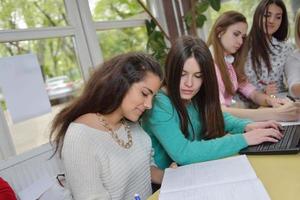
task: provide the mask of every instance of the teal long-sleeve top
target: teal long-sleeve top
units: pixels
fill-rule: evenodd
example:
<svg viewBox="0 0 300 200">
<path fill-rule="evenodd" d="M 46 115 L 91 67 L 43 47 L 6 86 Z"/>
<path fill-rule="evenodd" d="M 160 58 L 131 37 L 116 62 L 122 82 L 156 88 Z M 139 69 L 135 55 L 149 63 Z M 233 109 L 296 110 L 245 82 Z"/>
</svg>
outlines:
<svg viewBox="0 0 300 200">
<path fill-rule="evenodd" d="M 219 138 L 207 140 L 203 140 L 200 132 L 202 124 L 199 120 L 199 113 L 192 103 L 187 105 L 187 109 L 193 128 L 193 130 L 189 123 L 188 129 L 189 135 L 186 139 L 180 128 L 180 120 L 175 108 L 172 104 L 169 98 L 163 91 L 159 91 L 154 99 L 153 108 L 145 113 L 142 119 L 142 126 L 152 139 L 152 146 L 154 149 L 154 158 L 155 162 L 159 168 L 164 169 L 168 167 L 174 161 L 180 165 L 184 165 L 199 162 L 217 159 L 236 154 L 242 149 L 248 146 L 243 134 L 246 125 L 252 121 L 234 117 L 227 113 L 223 113 L 225 125 L 225 132 L 230 133 L 225 136 Z M 196 139 L 192 141 L 192 129 L 196 135 Z"/>
</svg>

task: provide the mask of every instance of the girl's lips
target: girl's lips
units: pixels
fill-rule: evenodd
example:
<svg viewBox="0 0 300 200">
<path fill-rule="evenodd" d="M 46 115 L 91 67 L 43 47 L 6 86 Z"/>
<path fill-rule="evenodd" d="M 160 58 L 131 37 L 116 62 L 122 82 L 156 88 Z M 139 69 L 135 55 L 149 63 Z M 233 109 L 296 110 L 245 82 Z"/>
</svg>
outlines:
<svg viewBox="0 0 300 200">
<path fill-rule="evenodd" d="M 142 114 L 144 111 L 144 110 L 137 108 Z"/>
<path fill-rule="evenodd" d="M 193 90 L 182 90 L 182 92 L 186 94 L 190 94 L 193 93 Z"/>
</svg>

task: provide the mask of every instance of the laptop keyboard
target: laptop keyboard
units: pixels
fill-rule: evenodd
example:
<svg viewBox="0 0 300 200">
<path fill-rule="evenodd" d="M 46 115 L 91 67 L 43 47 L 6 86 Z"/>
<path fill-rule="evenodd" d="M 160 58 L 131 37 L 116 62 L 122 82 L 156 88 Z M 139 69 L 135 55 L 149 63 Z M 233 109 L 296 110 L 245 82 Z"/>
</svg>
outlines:
<svg viewBox="0 0 300 200">
<path fill-rule="evenodd" d="M 285 149 L 291 145 L 293 137 L 296 132 L 296 130 L 297 126 L 287 126 L 283 127 L 284 132 L 284 136 L 279 142 L 275 143 L 273 143 L 267 142 L 257 146 L 255 146 L 258 152 L 259 151 L 265 151 L 279 149 Z"/>
</svg>

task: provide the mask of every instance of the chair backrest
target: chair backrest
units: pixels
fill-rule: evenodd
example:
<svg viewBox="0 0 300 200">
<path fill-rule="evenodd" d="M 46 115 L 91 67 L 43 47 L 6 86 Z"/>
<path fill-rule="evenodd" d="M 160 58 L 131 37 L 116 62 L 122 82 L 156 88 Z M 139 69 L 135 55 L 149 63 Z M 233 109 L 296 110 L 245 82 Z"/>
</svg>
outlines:
<svg viewBox="0 0 300 200">
<path fill-rule="evenodd" d="M 6 160 L 0 160 L 0 176 L 8 182 L 14 190 L 18 193 L 32 184 L 36 181 L 42 178 L 47 177 L 53 177 L 60 173 L 63 173 L 63 168 L 60 159 L 56 156 L 50 159 L 53 152 L 53 150 L 50 144 L 45 144 L 41 146 L 25 153 L 20 155 L 15 156 Z"/>
</svg>

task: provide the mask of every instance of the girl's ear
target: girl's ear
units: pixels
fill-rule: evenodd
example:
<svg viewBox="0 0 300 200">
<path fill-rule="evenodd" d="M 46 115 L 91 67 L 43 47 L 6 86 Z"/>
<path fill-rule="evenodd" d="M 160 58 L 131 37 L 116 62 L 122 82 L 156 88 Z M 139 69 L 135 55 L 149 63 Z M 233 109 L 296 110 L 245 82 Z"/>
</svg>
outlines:
<svg viewBox="0 0 300 200">
<path fill-rule="evenodd" d="M 222 32 L 220 27 L 218 27 L 217 26 L 216 31 L 219 32 L 217 37 L 220 38 L 221 38 L 222 34 L 223 36 L 224 31 L 223 30 Z"/>
</svg>

